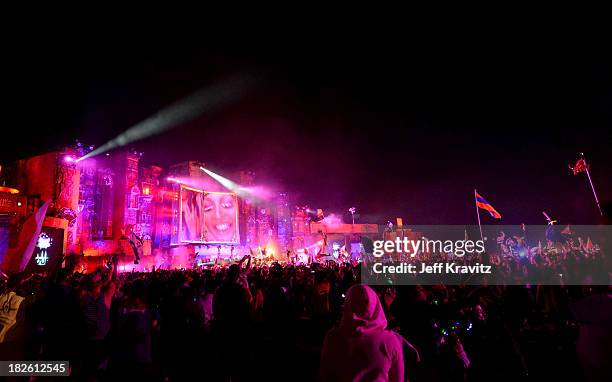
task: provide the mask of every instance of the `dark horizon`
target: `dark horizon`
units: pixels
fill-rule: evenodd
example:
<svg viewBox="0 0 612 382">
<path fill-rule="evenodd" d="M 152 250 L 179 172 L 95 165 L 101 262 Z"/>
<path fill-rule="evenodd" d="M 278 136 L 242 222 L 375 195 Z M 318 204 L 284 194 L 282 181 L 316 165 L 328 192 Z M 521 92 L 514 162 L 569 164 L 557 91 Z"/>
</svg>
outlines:
<svg viewBox="0 0 612 382">
<path fill-rule="evenodd" d="M 332 47 L 244 50 L 240 53 L 208 53 L 201 50 L 163 47 L 154 50 L 105 47 L 44 57 L 21 67 L 18 59 L 10 87 L 15 105 L 10 108 L 13 143 L 2 152 L 3 162 L 34 155 L 73 143 L 75 139 L 98 146 L 173 102 L 236 73 L 264 79 L 239 101 L 204 115 L 173 130 L 135 143 L 133 147 L 145 152 L 143 162 L 165 166 L 185 160 L 201 160 L 223 176 L 241 169 L 256 171 L 259 181 L 290 192 L 298 202 L 348 217 L 347 208 L 356 206 L 365 223 L 381 223 L 403 216 L 405 224 L 475 224 L 474 187 L 503 215 L 500 224 L 544 224 L 543 210 L 565 224 L 596 224 L 599 215 L 585 175 L 573 176 L 567 167 L 583 151 L 591 165 L 591 173 L 601 201 L 611 200 L 612 191 L 609 125 L 612 120 L 612 81 L 609 62 L 575 44 L 541 47 L 529 46 L 466 50 L 453 47 L 434 49 L 434 45 L 404 51 L 351 47 L 339 51 Z M 498 224 L 483 213 L 483 224 Z"/>
</svg>

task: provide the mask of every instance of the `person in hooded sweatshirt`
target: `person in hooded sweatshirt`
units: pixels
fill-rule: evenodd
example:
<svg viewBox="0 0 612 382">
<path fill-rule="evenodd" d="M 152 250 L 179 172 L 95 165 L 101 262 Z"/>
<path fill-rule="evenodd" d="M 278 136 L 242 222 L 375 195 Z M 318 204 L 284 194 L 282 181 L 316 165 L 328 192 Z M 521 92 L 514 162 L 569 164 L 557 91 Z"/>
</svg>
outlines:
<svg viewBox="0 0 612 382">
<path fill-rule="evenodd" d="M 399 336 L 395 333 L 386 329 L 387 323 L 383 309 L 377 294 L 369 287 L 365 285 L 354 285 L 347 291 L 343 315 L 340 325 L 330 330 L 325 337 L 321 357 L 321 381 L 404 381 L 404 363 L 402 342 Z"/>
</svg>

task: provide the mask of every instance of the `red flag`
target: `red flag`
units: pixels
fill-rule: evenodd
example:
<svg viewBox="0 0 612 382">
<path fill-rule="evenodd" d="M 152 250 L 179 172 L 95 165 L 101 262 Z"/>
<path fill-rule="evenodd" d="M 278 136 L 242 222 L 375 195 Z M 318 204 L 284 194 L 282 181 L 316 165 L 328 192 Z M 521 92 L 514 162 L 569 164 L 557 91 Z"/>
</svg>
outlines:
<svg viewBox="0 0 612 382">
<path fill-rule="evenodd" d="M 588 237 L 587 244 L 586 242 L 585 248 L 588 252 L 589 251 L 594 249 L 594 245 L 590 237 Z"/>
<path fill-rule="evenodd" d="M 580 158 L 572 168 L 571 164 L 569 167 L 573 172 L 574 175 L 577 175 L 582 172 L 586 172 L 588 170 L 588 166 L 584 158 Z"/>
<path fill-rule="evenodd" d="M 561 232 L 561 234 L 568 235 L 572 235 L 571 229 L 569 223 Z"/>
</svg>

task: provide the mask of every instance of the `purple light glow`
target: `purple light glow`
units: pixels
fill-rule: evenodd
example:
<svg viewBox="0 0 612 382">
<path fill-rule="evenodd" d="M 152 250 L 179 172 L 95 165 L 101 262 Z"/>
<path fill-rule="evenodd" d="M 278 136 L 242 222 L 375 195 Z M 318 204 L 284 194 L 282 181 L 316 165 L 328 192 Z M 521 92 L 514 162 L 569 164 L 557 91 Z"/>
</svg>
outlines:
<svg viewBox="0 0 612 382">
<path fill-rule="evenodd" d="M 344 223 L 341 215 L 335 214 L 332 213 L 324 218 L 321 222 L 325 225 L 329 227 L 336 227 Z"/>
<path fill-rule="evenodd" d="M 242 187 L 242 186 L 238 188 L 238 193 L 243 197 L 248 197 L 246 198 L 252 197 L 263 200 L 269 200 L 275 197 L 278 194 L 273 190 L 264 186 L 258 186 Z"/>
</svg>

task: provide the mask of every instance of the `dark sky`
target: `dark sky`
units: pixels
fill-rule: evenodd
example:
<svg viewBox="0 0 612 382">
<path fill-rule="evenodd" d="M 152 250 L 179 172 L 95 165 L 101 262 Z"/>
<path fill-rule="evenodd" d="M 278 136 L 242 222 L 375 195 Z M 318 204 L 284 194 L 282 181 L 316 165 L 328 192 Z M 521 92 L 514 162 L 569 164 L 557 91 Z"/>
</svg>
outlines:
<svg viewBox="0 0 612 382">
<path fill-rule="evenodd" d="M 349 207 L 357 206 L 364 222 L 381 223 L 400 215 L 408 224 L 475 223 L 473 192 L 474 187 L 502 213 L 502 223 L 543 223 L 543 209 L 563 222 L 595 223 L 598 214 L 585 176 L 571 177 L 567 165 L 583 150 L 592 164 L 592 176 L 602 200 L 612 200 L 612 160 L 610 156 L 612 109 L 612 65 L 601 46 L 585 44 L 580 38 L 541 36 L 458 36 L 450 32 L 439 37 L 369 36 L 368 42 L 361 36 L 345 32 L 337 37 L 313 36 L 289 43 L 260 40 L 226 44 L 188 43 L 169 38 L 100 38 L 83 43 L 39 40 L 37 44 L 16 44 L 4 50 L 11 52 L 4 78 L 8 121 L 3 140 L 1 157 L 4 161 L 44 152 L 72 142 L 76 138 L 99 146 L 126 129 L 182 97 L 238 73 L 262 78 L 258 86 L 234 103 L 208 113 L 165 134 L 139 142 L 134 146 L 145 151 L 144 162 L 164 166 L 187 159 L 200 160 L 222 175 L 241 169 L 255 169 L 260 181 L 288 191 L 300 202 L 344 214 Z M 493 221 L 483 214 L 484 224 Z"/>
</svg>

